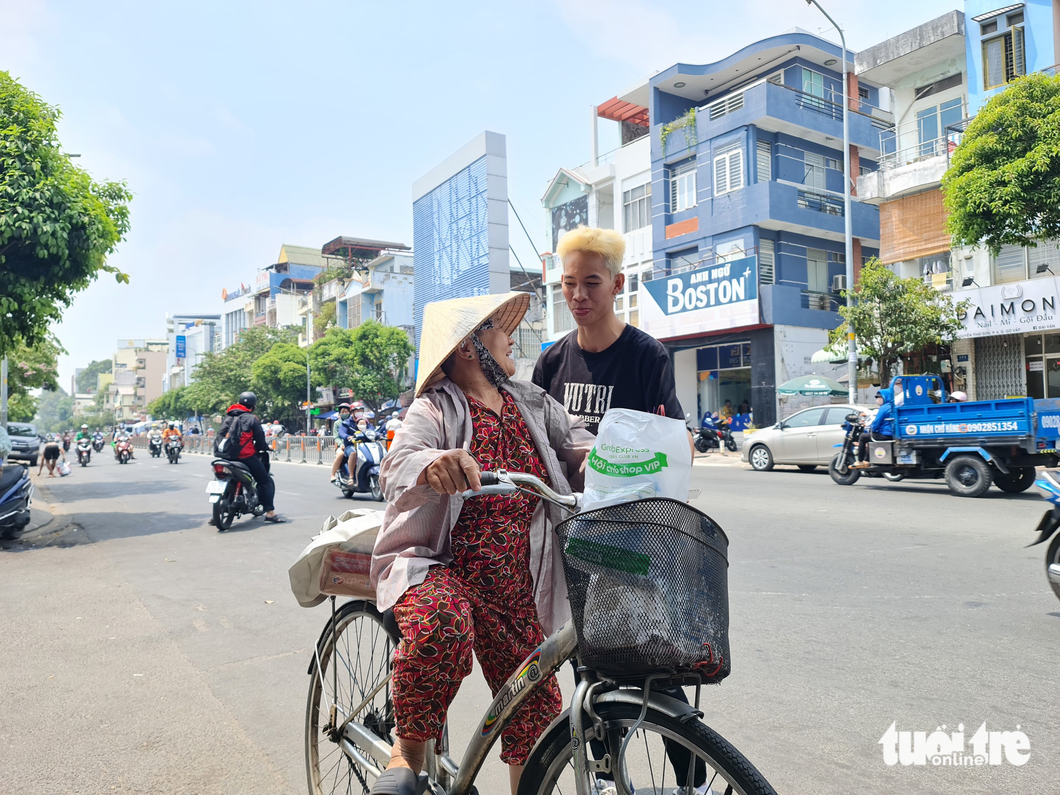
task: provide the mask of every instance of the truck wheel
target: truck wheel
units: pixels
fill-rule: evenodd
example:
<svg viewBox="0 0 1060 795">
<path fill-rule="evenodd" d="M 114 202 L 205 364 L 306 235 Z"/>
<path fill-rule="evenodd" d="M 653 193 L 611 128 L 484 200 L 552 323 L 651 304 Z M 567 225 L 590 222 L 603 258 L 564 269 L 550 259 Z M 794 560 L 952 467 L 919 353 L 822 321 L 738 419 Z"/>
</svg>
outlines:
<svg viewBox="0 0 1060 795">
<path fill-rule="evenodd" d="M 1033 485 L 1036 475 L 1035 467 L 1011 467 L 1008 475 L 998 472 L 994 473 L 994 482 L 998 488 L 1007 493 L 1019 493 L 1025 491 Z"/>
<path fill-rule="evenodd" d="M 837 453 L 829 463 L 828 469 L 830 477 L 839 485 L 851 485 L 857 482 L 861 474 L 859 470 L 853 469 L 848 465 L 846 473 L 840 473 L 838 469 L 840 462 L 840 458 L 844 453 Z"/>
<path fill-rule="evenodd" d="M 945 469 L 945 478 L 948 486 L 953 494 L 964 497 L 978 497 L 985 493 L 989 488 L 992 481 L 992 472 L 990 467 L 982 458 L 972 455 L 961 455 L 955 457 L 948 462 Z"/>
<path fill-rule="evenodd" d="M 765 445 L 759 444 L 752 448 L 749 454 L 749 461 L 754 469 L 758 471 L 768 471 L 772 470 L 774 463 L 771 453 Z"/>
</svg>

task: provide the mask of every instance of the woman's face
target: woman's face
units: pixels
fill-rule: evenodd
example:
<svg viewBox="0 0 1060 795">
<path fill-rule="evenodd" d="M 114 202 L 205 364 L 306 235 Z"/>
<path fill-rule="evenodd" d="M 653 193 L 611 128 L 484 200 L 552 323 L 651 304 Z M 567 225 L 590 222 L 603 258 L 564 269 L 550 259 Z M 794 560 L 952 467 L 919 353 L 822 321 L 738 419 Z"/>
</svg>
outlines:
<svg viewBox="0 0 1060 795">
<path fill-rule="evenodd" d="M 614 303 L 616 295 L 622 291 L 624 283 L 624 274 L 612 276 L 601 254 L 590 252 L 576 251 L 567 255 L 563 264 L 562 289 L 565 301 L 577 324 L 581 326 L 590 326 L 614 313 Z"/>
<path fill-rule="evenodd" d="M 514 339 L 498 327 L 490 329 L 477 331 L 477 336 L 493 357 L 504 370 L 509 377 L 515 376 L 516 364 L 512 354 Z M 469 342 L 469 347 L 474 351 L 474 346 Z"/>
</svg>

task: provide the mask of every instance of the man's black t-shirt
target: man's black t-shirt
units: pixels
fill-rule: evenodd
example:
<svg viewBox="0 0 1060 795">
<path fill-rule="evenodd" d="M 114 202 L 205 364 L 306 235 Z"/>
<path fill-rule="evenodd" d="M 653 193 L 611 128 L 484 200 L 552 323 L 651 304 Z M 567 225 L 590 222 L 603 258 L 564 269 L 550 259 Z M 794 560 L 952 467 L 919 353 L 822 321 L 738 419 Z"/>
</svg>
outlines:
<svg viewBox="0 0 1060 795">
<path fill-rule="evenodd" d="M 576 329 L 542 353 L 535 367 L 531 382 L 543 388 L 571 414 L 583 419 L 588 430 L 595 434 L 605 412 L 612 408 L 623 408 L 653 413 L 663 404 L 668 417 L 684 420 L 684 415 L 676 395 L 674 373 L 667 351 L 656 339 L 628 323 L 619 338 L 605 350 L 597 353 L 585 351 L 578 346 Z"/>
</svg>

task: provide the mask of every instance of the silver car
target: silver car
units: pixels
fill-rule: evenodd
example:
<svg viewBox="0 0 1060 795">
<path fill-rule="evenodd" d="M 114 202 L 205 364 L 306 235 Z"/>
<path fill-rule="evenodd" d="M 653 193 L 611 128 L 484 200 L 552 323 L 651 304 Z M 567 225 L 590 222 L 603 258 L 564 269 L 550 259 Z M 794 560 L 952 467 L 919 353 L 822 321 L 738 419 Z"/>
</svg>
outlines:
<svg viewBox="0 0 1060 795">
<path fill-rule="evenodd" d="M 870 408 L 849 404 L 833 404 L 802 409 L 772 426 L 758 430 L 745 437 L 742 447 L 741 460 L 749 463 L 757 471 L 769 471 L 777 464 L 793 464 L 803 471 L 812 471 L 818 466 L 826 466 L 837 451 L 833 446 L 842 443 L 845 433 L 841 425 L 850 412 L 870 412 Z"/>
</svg>

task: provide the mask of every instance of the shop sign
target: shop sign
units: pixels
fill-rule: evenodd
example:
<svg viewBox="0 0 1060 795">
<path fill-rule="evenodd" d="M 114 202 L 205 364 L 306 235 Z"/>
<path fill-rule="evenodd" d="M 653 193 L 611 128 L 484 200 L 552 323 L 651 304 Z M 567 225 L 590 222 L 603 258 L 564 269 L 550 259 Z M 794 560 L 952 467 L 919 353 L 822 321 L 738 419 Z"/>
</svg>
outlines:
<svg viewBox="0 0 1060 795">
<path fill-rule="evenodd" d="M 759 321 L 757 286 L 757 259 L 753 256 L 729 262 L 703 267 L 693 271 L 640 283 L 641 328 L 657 338 L 664 339 L 709 331 L 756 325 Z"/>
<path fill-rule="evenodd" d="M 186 358 L 186 335 L 176 335 L 175 344 L 175 354 L 177 359 L 182 359 Z"/>
<path fill-rule="evenodd" d="M 1039 332 L 1060 328 L 1060 321 L 1057 279 L 1051 277 L 998 285 L 971 290 L 956 291 L 952 295 L 956 303 L 966 299 L 971 303 L 960 316 L 964 328 L 957 336 L 967 338 Z"/>
</svg>

